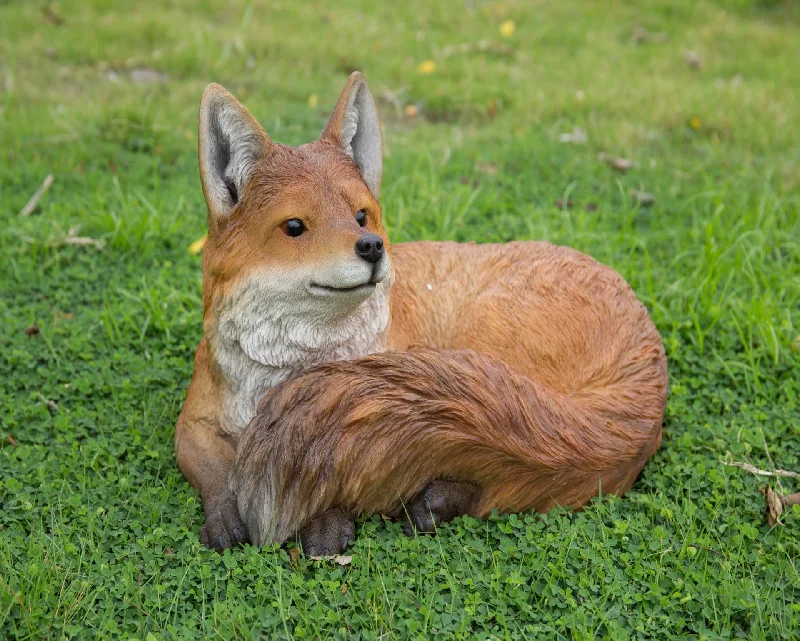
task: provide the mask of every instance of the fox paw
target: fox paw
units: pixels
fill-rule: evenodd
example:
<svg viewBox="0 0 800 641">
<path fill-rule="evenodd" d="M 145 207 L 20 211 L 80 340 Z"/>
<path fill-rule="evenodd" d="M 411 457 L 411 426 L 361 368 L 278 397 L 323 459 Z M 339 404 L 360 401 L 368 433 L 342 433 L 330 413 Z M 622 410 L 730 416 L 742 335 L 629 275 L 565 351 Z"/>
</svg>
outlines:
<svg viewBox="0 0 800 641">
<path fill-rule="evenodd" d="M 231 495 L 220 498 L 205 509 L 206 520 L 199 533 L 200 541 L 206 546 L 221 552 L 225 549 L 249 541 L 246 528 L 239 514 L 235 499 Z"/>
<path fill-rule="evenodd" d="M 480 488 L 470 483 L 438 480 L 431 483 L 423 489 L 421 493 L 405 505 L 405 533 L 410 536 L 415 532 L 420 533 L 433 533 L 438 525 L 459 516 L 471 513 L 477 504 L 477 500 L 480 495 Z"/>
<path fill-rule="evenodd" d="M 326 556 L 339 554 L 345 550 L 350 542 L 355 539 L 355 527 L 353 519 L 347 516 L 341 509 L 331 509 L 312 520 L 303 527 L 300 532 L 300 539 L 304 554 L 311 556 Z"/>
</svg>

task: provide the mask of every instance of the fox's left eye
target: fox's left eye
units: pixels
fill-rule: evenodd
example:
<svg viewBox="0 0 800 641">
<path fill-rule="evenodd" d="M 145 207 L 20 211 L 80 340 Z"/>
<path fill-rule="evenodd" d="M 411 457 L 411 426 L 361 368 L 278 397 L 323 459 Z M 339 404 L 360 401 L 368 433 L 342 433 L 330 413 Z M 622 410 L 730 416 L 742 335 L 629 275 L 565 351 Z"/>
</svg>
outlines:
<svg viewBox="0 0 800 641">
<path fill-rule="evenodd" d="M 355 216 L 356 222 L 362 227 L 366 226 L 367 220 L 367 216 L 366 211 L 362 209 L 357 212 Z"/>
</svg>

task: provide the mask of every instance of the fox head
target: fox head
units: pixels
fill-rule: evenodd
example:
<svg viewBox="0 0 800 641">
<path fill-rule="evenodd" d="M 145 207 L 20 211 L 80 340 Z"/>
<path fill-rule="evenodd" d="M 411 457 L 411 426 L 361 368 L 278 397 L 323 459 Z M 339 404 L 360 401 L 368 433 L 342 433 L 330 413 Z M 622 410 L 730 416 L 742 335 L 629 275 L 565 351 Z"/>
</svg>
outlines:
<svg viewBox="0 0 800 641">
<path fill-rule="evenodd" d="M 348 340 L 368 309 L 387 317 L 385 300 L 392 274 L 389 243 L 382 222 L 379 200 L 382 169 L 382 139 L 376 106 L 363 75 L 352 73 L 328 122 L 318 140 L 295 148 L 274 142 L 244 107 L 220 85 L 210 84 L 202 97 L 199 119 L 199 158 L 201 181 L 208 209 L 208 236 L 203 255 L 205 332 L 240 345 L 251 358 L 264 362 L 265 341 L 289 342 L 300 350 L 314 350 L 322 343 L 336 344 Z M 267 360 L 277 365 L 297 357 L 272 354 Z M 387 319 L 378 319 L 374 324 L 382 331 Z"/>
</svg>

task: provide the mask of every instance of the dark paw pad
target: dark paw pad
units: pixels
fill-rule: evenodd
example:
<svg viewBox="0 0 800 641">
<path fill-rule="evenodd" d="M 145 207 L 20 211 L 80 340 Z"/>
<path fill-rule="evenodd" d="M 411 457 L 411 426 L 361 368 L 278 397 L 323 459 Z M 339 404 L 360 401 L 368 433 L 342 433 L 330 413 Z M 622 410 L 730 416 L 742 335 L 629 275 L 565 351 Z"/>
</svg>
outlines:
<svg viewBox="0 0 800 641">
<path fill-rule="evenodd" d="M 305 525 L 300 532 L 300 539 L 304 553 L 309 556 L 326 556 L 339 554 L 345 550 L 350 542 L 355 539 L 355 530 L 354 521 L 341 510 L 333 509 L 324 513 Z"/>
<path fill-rule="evenodd" d="M 433 533 L 439 524 L 449 521 L 458 516 L 469 514 L 474 510 L 481 490 L 471 483 L 447 481 L 434 481 L 427 486 L 416 498 L 406 504 L 405 527 L 405 533 L 410 536 L 415 531 L 419 533 Z"/>
<path fill-rule="evenodd" d="M 240 516 L 233 496 L 227 496 L 209 505 L 206 511 L 206 523 L 201 527 L 199 535 L 200 541 L 209 548 L 213 548 L 220 552 L 229 547 L 249 541 L 246 528 Z"/>
</svg>

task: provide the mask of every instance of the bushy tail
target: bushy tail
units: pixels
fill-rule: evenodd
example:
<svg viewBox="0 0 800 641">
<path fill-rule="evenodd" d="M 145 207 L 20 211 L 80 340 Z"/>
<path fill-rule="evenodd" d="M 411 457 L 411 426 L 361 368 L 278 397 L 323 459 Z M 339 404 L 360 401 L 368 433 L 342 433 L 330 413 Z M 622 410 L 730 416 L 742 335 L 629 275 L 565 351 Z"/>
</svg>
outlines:
<svg viewBox="0 0 800 641">
<path fill-rule="evenodd" d="M 625 493 L 659 444 L 667 386 L 665 358 L 659 341 L 657 348 L 601 386 L 562 394 L 524 376 L 494 358 L 477 352 L 427 349 L 377 354 L 355 361 L 328 364 L 275 388 L 260 403 L 257 415 L 242 437 L 231 481 L 241 515 L 250 530 L 251 540 L 258 545 L 288 539 L 308 520 L 334 506 L 354 513 L 394 512 L 434 479 L 469 481 L 482 488 L 478 513 L 533 510 L 544 511 L 558 505 L 578 508 L 599 493 Z"/>
</svg>

